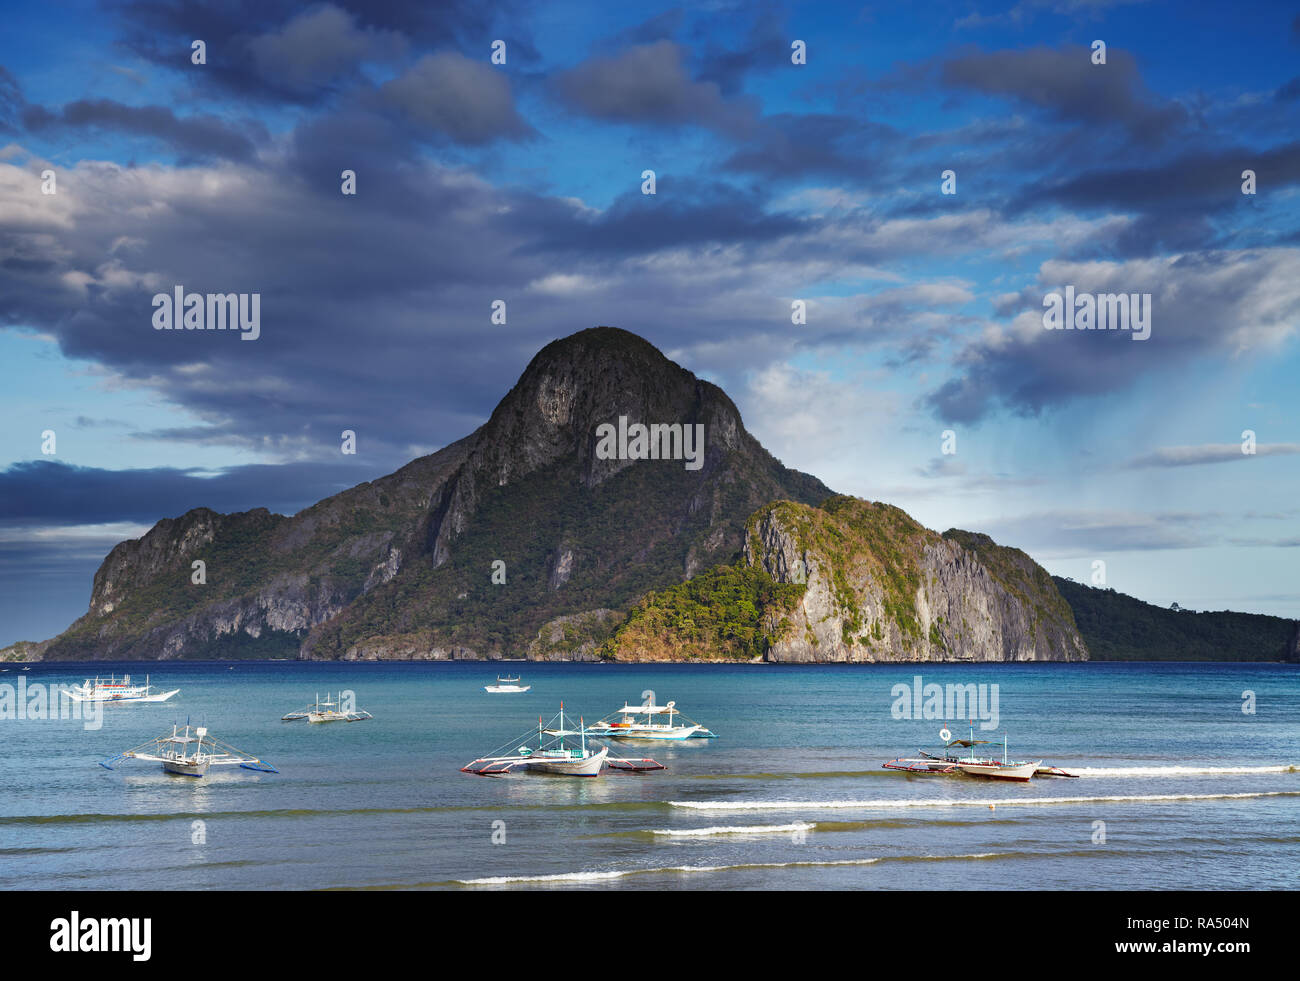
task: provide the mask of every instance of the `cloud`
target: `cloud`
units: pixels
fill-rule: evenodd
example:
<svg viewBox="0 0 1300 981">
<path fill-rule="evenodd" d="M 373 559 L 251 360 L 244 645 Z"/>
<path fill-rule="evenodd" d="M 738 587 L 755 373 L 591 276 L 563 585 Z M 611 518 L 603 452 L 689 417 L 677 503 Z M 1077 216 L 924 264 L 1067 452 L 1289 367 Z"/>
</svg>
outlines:
<svg viewBox="0 0 1300 981">
<path fill-rule="evenodd" d="M 243 161 L 254 157 L 255 146 L 247 131 L 262 139 L 266 137 L 265 129 L 259 124 L 248 121 L 235 125 L 211 114 L 195 114 L 180 118 L 169 108 L 158 106 L 129 106 L 110 99 L 84 99 L 67 103 L 60 110 L 52 111 L 40 106 L 30 105 L 23 110 L 22 122 L 30 132 L 41 133 L 61 129 L 96 129 L 150 138 L 162 142 L 184 160 L 220 158 Z"/>
<path fill-rule="evenodd" d="M 1102 127 L 1122 126 L 1136 142 L 1159 142 L 1188 121 L 1188 113 L 1179 104 L 1159 99 L 1144 86 L 1132 53 L 1112 47 L 1108 49 L 1106 65 L 1092 65 L 1090 48 L 1071 46 L 1054 49 L 1041 46 L 1025 50 L 975 51 L 948 58 L 938 64 L 940 83 L 947 88 L 1009 99 L 1023 107 L 1036 109 L 1056 121 Z"/>
<path fill-rule="evenodd" d="M 1240 443 L 1188 445 L 1186 446 L 1164 447 L 1129 460 L 1124 466 L 1129 469 L 1163 468 L 1188 466 L 1212 463 L 1225 463 L 1252 459 L 1251 455 L 1244 453 Z M 1254 455 L 1260 456 L 1300 454 L 1300 443 L 1256 444 Z"/>
<path fill-rule="evenodd" d="M 48 460 L 15 463 L 0 472 L 0 541 L 36 541 L 46 535 L 70 541 L 77 537 L 93 539 L 97 545 L 121 529 L 105 531 L 103 526 L 143 523 L 146 529 L 163 516 L 177 516 L 195 507 L 207 507 L 227 513 L 262 507 L 289 514 L 368 479 L 382 476 L 356 464 L 310 463 L 272 465 L 254 464 L 229 468 L 212 475 L 196 469 L 162 468 L 114 470 L 76 466 Z M 74 533 L 70 526 L 86 526 Z"/>
<path fill-rule="evenodd" d="M 495 20 L 518 26 L 523 19 L 519 4 L 508 0 L 490 5 L 471 0 L 431 0 L 419 3 L 377 2 L 370 0 L 338 0 L 304 10 L 298 0 L 235 0 L 220 4 L 195 4 L 186 0 L 127 0 L 113 5 L 125 47 L 143 60 L 180 73 L 207 95 L 214 89 L 250 100 L 311 106 L 327 103 L 336 95 L 340 83 L 356 78 L 364 61 L 385 59 L 406 45 L 421 51 L 451 45 L 484 45 L 483 38 L 503 36 L 492 29 Z M 190 70 L 189 47 L 193 39 L 204 39 L 210 54 L 199 81 Z M 515 52 L 526 57 L 528 45 L 520 44 Z"/>
<path fill-rule="evenodd" d="M 1260 184 L 1274 190 L 1300 182 L 1300 142 L 1291 142 L 1264 150 L 1252 150 L 1244 147 L 1183 154 L 1171 160 L 1154 165 L 1092 170 L 1056 182 L 1041 183 L 1029 189 L 1017 209 L 1050 202 L 1077 208 L 1114 208 L 1136 211 L 1164 211 L 1170 208 L 1198 213 L 1231 208 L 1240 204 L 1241 173 L 1245 169 L 1255 170 Z"/>
<path fill-rule="evenodd" d="M 1196 548 L 1220 544 L 1218 537 L 1209 530 L 1217 516 L 1194 512 L 1169 511 L 1150 513 L 1113 510 L 1084 509 L 1074 510 L 1062 509 L 979 522 L 980 530 L 990 535 L 999 543 L 1024 549 L 1032 554 L 1055 557 L 1072 556 L 1102 556 L 1108 553 Z"/>
<path fill-rule="evenodd" d="M 404 37 L 393 30 L 359 29 L 352 15 L 332 5 L 324 5 L 303 12 L 276 30 L 252 39 L 247 44 L 253 63 L 263 77 L 305 92 L 325 86 L 347 77 L 354 77 L 362 64 L 372 61 L 392 61 L 401 56 L 407 47 Z"/>
<path fill-rule="evenodd" d="M 1001 406 L 1030 416 L 1077 399 L 1121 391 L 1149 374 L 1176 370 L 1198 355 L 1243 356 L 1276 348 L 1294 336 L 1300 319 L 1300 249 L 1279 248 L 1195 253 L 1122 262 L 1047 261 L 1040 268 L 1037 285 L 1021 291 L 1021 311 L 1011 322 L 968 344 L 956 358 L 959 374 L 927 395 L 923 401 L 939 418 L 954 422 L 974 422 Z M 1068 284 L 1074 285 L 1077 293 L 1150 293 L 1152 297 L 1151 337 L 1137 342 L 1127 331 L 1045 331 L 1042 326 L 1042 298 Z"/>
<path fill-rule="evenodd" d="M 897 145 L 897 135 L 891 127 L 863 119 L 828 113 L 780 114 L 763 117 L 749 140 L 724 161 L 723 167 L 732 171 L 757 174 L 775 179 L 811 177 L 829 177 L 855 183 L 877 183 L 883 181 L 882 160 L 887 150 Z"/>
<path fill-rule="evenodd" d="M 757 101 L 746 97 L 725 98 L 717 82 L 692 80 L 685 64 L 684 49 L 671 40 L 661 40 L 631 47 L 615 55 L 594 57 L 555 77 L 555 90 L 569 107 L 594 118 L 612 122 L 659 125 L 697 125 L 734 135 L 751 131 L 757 118 Z"/>
<path fill-rule="evenodd" d="M 382 104 L 399 112 L 415 125 L 464 145 L 479 146 L 503 139 L 516 141 L 536 135 L 517 113 L 506 74 L 484 61 L 473 60 L 455 52 L 443 52 L 423 57 L 405 73 L 379 87 L 379 99 Z"/>
</svg>

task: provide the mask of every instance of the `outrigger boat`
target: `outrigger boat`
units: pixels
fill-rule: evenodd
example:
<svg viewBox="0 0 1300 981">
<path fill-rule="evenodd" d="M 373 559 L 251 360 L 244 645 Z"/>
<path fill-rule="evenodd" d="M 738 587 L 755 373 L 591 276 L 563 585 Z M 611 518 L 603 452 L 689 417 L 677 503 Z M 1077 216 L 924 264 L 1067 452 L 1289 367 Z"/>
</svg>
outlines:
<svg viewBox="0 0 1300 981">
<path fill-rule="evenodd" d="M 975 756 L 974 747 L 981 745 L 995 745 L 990 741 L 974 739 L 972 725 L 970 738 L 966 740 L 954 739 L 946 728 L 941 731 L 940 737 L 944 744 L 944 754 L 940 757 L 921 750 L 919 758 L 902 758 L 882 764 L 887 769 L 922 774 L 949 774 L 960 772 L 972 776 L 1026 782 L 1036 775 L 1045 776 L 1078 777 L 1056 766 L 1044 766 L 1042 761 L 1011 761 L 1007 759 L 1007 743 L 1004 733 L 1004 749 L 1001 759 Z M 959 755 L 957 749 L 966 749 L 970 751 L 967 755 Z"/>
<path fill-rule="evenodd" d="M 604 767 L 627 771 L 663 770 L 665 766 L 649 758 L 622 758 L 609 755 L 609 747 L 602 744 L 591 735 L 592 731 L 583 724 L 581 717 L 578 730 L 567 728 L 562 702 L 559 714 L 548 724 L 539 719 L 536 731 L 537 747 L 533 748 L 525 742 L 533 733 L 526 733 L 521 739 L 526 740 L 511 753 L 507 748 L 515 745 L 514 739 L 490 755 L 473 761 L 461 768 L 461 772 L 483 775 L 502 775 L 518 768 L 571 776 L 598 777 Z M 577 737 L 577 746 L 573 745 L 572 737 Z M 572 740 L 566 745 L 566 738 Z"/>
<path fill-rule="evenodd" d="M 517 683 L 522 679 L 518 677 L 511 678 L 498 676 L 495 685 L 484 686 L 485 691 L 491 693 L 523 693 L 529 691 L 532 686 L 521 686 Z"/>
<path fill-rule="evenodd" d="M 594 724 L 588 731 L 593 734 L 610 738 L 631 739 L 680 740 L 692 738 L 717 738 L 716 734 L 687 718 L 675 708 L 675 701 L 669 701 L 663 707 L 648 703 L 638 706 L 627 705 Z M 659 715 L 667 715 L 667 723 L 655 721 Z M 679 716 L 686 724 L 675 723 L 674 716 Z"/>
<path fill-rule="evenodd" d="M 370 713 L 362 710 L 343 711 L 340 707 L 342 702 L 341 692 L 338 697 L 339 701 L 331 701 L 328 693 L 325 701 L 321 701 L 318 693 L 314 703 L 301 710 L 295 711 L 282 716 L 282 721 L 296 721 L 305 719 L 310 723 L 320 723 L 344 721 L 355 722 L 374 718 Z"/>
<path fill-rule="evenodd" d="M 163 692 L 154 693 L 147 674 L 145 685 L 133 685 L 129 674 L 119 681 L 114 674 L 109 680 L 102 680 L 97 676 L 94 680 L 86 679 L 82 685 L 61 689 L 62 694 L 76 702 L 164 702 L 178 693 L 179 689 Z"/>
<path fill-rule="evenodd" d="M 179 726 L 173 726 L 173 732 L 98 763 L 110 771 L 118 764 L 129 759 L 136 759 L 160 762 L 164 771 L 176 775 L 203 777 L 211 766 L 237 765 L 243 768 L 262 772 L 279 773 L 278 769 L 264 761 L 220 742 L 209 736 L 206 727 L 193 728 L 187 723 L 182 732 Z"/>
</svg>

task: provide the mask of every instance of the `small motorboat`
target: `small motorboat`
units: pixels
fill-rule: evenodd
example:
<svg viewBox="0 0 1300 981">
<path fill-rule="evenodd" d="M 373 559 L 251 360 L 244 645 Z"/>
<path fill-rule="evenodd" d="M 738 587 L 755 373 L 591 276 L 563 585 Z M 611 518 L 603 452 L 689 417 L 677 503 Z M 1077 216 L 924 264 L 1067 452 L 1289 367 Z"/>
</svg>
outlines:
<svg viewBox="0 0 1300 981">
<path fill-rule="evenodd" d="M 518 683 L 522 680 L 518 677 L 511 678 L 498 676 L 495 684 L 484 686 L 484 691 L 491 693 L 523 693 L 529 691 L 531 686 L 522 686 Z"/>
</svg>

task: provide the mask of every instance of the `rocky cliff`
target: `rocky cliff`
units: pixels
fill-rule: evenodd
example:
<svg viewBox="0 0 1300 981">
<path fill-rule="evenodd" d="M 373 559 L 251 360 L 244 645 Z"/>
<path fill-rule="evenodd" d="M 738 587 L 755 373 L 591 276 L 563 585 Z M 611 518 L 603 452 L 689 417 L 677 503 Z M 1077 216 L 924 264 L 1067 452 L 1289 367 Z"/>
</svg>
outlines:
<svg viewBox="0 0 1300 981">
<path fill-rule="evenodd" d="M 1046 572 L 1021 551 L 999 546 L 986 536 L 955 530 L 940 535 L 921 526 L 896 507 L 837 495 L 817 507 L 786 501 L 770 503 L 751 517 L 742 558 L 729 577 L 714 569 L 712 586 L 704 593 L 694 583 L 647 597 L 605 645 L 602 656 L 615 659 L 670 659 L 722 657 L 790 662 L 1086 660 L 1089 655 L 1069 609 Z"/>
</svg>

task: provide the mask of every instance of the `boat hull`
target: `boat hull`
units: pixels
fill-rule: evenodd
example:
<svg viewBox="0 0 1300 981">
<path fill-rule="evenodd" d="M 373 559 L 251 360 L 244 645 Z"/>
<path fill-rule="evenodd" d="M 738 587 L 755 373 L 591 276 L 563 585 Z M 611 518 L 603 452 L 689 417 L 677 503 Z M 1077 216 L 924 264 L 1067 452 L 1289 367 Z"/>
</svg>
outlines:
<svg viewBox="0 0 1300 981">
<path fill-rule="evenodd" d="M 702 728 L 696 724 L 692 726 L 652 728 L 635 726 L 625 727 L 593 728 L 590 732 L 603 738 L 650 740 L 682 740 L 691 738 Z"/>
<path fill-rule="evenodd" d="M 565 758 L 543 759 L 530 759 L 525 765 L 527 769 L 536 771 L 569 776 L 598 777 L 604 765 L 608 750 L 603 747 L 599 752 L 584 759 Z"/>
<path fill-rule="evenodd" d="M 144 695 L 88 694 L 84 692 L 71 689 L 62 689 L 62 694 L 76 702 L 95 702 L 116 703 L 139 702 L 151 703 L 164 702 L 179 693 L 178 689 L 163 693 Z"/>
<path fill-rule="evenodd" d="M 484 691 L 490 693 L 523 693 L 529 691 L 532 686 L 502 685 L 484 686 Z"/>
<path fill-rule="evenodd" d="M 204 777 L 208 771 L 209 765 L 209 760 L 166 760 L 162 762 L 163 771 L 176 775 L 195 777 Z"/>
<path fill-rule="evenodd" d="M 1032 778 L 1041 764 L 1042 760 L 1015 764 L 983 763 L 968 763 L 958 762 L 956 765 L 964 774 L 990 779 L 1026 782 Z"/>
</svg>

